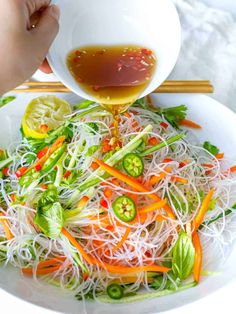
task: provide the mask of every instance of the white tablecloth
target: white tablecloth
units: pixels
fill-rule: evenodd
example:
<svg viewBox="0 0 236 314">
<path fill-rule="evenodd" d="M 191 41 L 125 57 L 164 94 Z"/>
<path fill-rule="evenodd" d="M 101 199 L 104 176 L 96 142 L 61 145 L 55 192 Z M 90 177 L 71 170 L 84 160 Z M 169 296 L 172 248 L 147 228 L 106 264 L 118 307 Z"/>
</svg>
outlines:
<svg viewBox="0 0 236 314">
<path fill-rule="evenodd" d="M 207 79 L 211 80 L 215 88 L 215 92 L 213 96 L 215 98 L 236 111 L 236 23 L 230 13 L 216 9 L 208 7 L 199 0 L 173 0 L 176 5 L 179 12 L 182 26 L 182 47 L 179 59 L 175 68 L 170 77 L 172 79 Z"/>
</svg>

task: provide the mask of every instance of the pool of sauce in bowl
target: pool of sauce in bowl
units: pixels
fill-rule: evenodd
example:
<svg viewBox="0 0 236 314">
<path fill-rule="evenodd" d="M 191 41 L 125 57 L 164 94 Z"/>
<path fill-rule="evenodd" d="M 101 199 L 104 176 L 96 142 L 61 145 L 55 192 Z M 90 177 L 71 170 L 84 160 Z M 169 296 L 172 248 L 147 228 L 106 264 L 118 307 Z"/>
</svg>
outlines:
<svg viewBox="0 0 236 314">
<path fill-rule="evenodd" d="M 152 79 L 156 68 L 157 62 L 156 58 L 152 50 L 144 47 L 134 46 L 88 46 L 75 49 L 68 54 L 67 59 L 67 66 L 72 75 L 80 87 L 88 94 L 94 97 L 105 109 L 113 114 L 114 118 L 114 136 L 118 138 L 118 122 L 119 114 L 123 112 L 136 101 L 149 84 Z"/>
</svg>

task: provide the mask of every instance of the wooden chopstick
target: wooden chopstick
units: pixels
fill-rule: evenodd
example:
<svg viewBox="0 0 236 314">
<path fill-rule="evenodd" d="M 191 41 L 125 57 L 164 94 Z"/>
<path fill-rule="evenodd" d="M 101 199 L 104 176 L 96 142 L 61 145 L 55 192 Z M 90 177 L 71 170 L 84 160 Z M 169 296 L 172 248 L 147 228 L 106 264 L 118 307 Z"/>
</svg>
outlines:
<svg viewBox="0 0 236 314">
<path fill-rule="evenodd" d="M 214 89 L 210 81 L 205 80 L 201 81 L 166 81 L 158 88 L 153 93 L 213 93 Z M 72 92 L 60 82 L 26 82 L 20 86 L 16 89 L 14 89 L 14 92 L 21 93 L 39 93 L 43 92 L 46 93 L 50 92 L 54 93 L 67 93 Z"/>
</svg>

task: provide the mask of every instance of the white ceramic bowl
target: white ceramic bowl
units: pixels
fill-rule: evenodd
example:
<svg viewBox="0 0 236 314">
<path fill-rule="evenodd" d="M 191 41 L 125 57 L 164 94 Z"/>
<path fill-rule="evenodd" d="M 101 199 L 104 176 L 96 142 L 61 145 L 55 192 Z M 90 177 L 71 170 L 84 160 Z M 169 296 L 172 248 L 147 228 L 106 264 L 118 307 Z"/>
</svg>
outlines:
<svg viewBox="0 0 236 314">
<path fill-rule="evenodd" d="M 236 159 L 236 115 L 230 110 L 211 98 L 203 95 L 163 94 L 153 96 L 157 103 L 164 107 L 175 106 L 181 104 L 186 104 L 189 109 L 188 113 L 188 117 L 199 123 L 204 127 L 201 131 L 193 131 L 201 141 L 208 140 L 216 144 L 226 154 L 226 158 L 232 159 L 232 164 Z M 92 314 L 113 314 L 130 313 L 128 314 L 158 313 L 185 305 L 207 296 L 236 278 L 236 249 L 232 249 L 232 253 L 227 263 L 219 263 L 222 267 L 222 273 L 215 277 L 205 277 L 199 286 L 180 293 L 133 304 L 115 305 L 100 304 L 92 302 L 86 303 L 87 313 Z M 1 297 L 1 291 L 2 289 L 12 294 L 12 306 L 14 306 L 15 296 L 45 308 L 60 312 L 72 314 L 86 314 L 83 305 L 74 299 L 72 294 L 64 292 L 59 289 L 33 281 L 34 280 L 21 276 L 19 269 L 6 268 L 0 267 L 0 289 L 1 307 L 4 301 Z M 27 104 L 31 99 L 40 96 L 36 94 L 32 95 L 19 95 L 15 101 L 0 109 L 0 146 L 6 147 L 20 137 L 19 129 L 22 117 Z M 78 97 L 72 94 L 58 94 L 73 104 L 78 102 Z M 32 305 L 32 313 L 40 313 L 39 309 L 35 309 Z M 23 302 L 22 307 L 18 309 L 18 312 L 22 312 L 26 306 Z M 8 305 L 8 312 L 12 313 L 11 302 Z M 216 265 L 221 261 L 216 260 Z"/>
<path fill-rule="evenodd" d="M 53 2 L 59 5 L 61 9 L 60 31 L 50 50 L 48 58 L 50 65 L 60 81 L 75 93 L 86 99 L 94 100 L 94 98 L 84 92 L 79 86 L 71 75 L 66 64 L 66 58 L 68 53 L 73 49 L 89 45 L 110 45 L 133 44 L 146 47 L 152 49 L 155 53 L 158 59 L 158 66 L 152 81 L 143 93 L 141 97 L 150 93 L 164 82 L 172 70 L 177 60 L 180 49 L 181 39 L 181 31 L 179 19 L 177 12 L 171 0 L 119 0 L 115 1 L 109 0 L 54 0 Z"/>
</svg>

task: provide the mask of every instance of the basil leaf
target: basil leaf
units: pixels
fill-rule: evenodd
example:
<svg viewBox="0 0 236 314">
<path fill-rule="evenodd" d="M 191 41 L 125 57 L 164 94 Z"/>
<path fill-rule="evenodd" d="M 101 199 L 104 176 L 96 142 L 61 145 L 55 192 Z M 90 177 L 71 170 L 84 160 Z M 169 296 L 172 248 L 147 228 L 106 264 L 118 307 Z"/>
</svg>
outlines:
<svg viewBox="0 0 236 314">
<path fill-rule="evenodd" d="M 44 233 L 47 236 L 51 238 L 57 238 L 60 234 L 63 227 L 65 221 L 64 214 L 64 210 L 60 204 L 61 203 L 57 202 L 46 207 L 42 208 L 39 207 L 37 210 L 37 213 L 35 217 L 34 222 Z"/>
<path fill-rule="evenodd" d="M 177 241 L 173 249 L 172 270 L 175 277 L 181 279 L 179 280 L 183 280 L 187 278 L 191 273 L 194 265 L 195 251 L 192 241 L 191 237 L 185 232 L 181 232 Z"/>
<path fill-rule="evenodd" d="M 187 111 L 187 107 L 184 105 L 180 105 L 180 106 L 163 109 L 162 108 L 162 113 L 166 120 L 174 127 L 178 129 L 180 121 L 181 121 L 186 118 Z"/>
<path fill-rule="evenodd" d="M 204 141 L 203 148 L 205 149 L 213 155 L 215 156 L 220 152 L 219 148 L 211 144 L 210 142 L 206 141 L 205 143 Z"/>
</svg>

